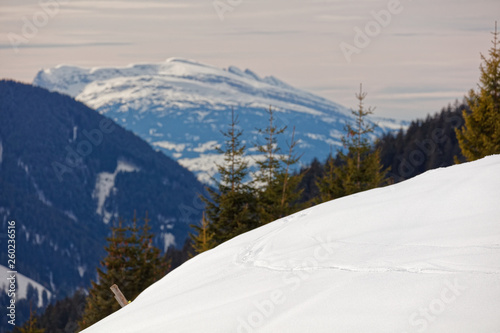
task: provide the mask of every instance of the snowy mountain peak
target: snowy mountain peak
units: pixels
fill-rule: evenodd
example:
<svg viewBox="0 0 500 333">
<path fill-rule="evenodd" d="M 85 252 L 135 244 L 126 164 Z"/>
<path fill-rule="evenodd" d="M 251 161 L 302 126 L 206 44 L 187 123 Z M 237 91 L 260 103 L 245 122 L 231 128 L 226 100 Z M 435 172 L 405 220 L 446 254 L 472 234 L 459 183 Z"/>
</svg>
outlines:
<svg viewBox="0 0 500 333">
<path fill-rule="evenodd" d="M 272 76 L 267 76 L 263 78 L 262 78 L 257 74 L 249 69 L 245 69 L 244 71 L 235 66 L 231 66 L 227 68 L 227 71 L 231 73 L 242 77 L 247 79 L 254 80 L 259 82 L 266 83 L 270 85 L 287 89 L 291 89 L 294 90 L 295 88 Z"/>
<path fill-rule="evenodd" d="M 64 64 L 58 65 L 53 68 L 45 69 L 41 70 L 36 76 L 34 80 L 34 84 L 52 90 L 68 94 L 73 97 L 77 97 L 84 89 L 87 84 L 91 82 L 107 80 L 122 77 L 153 76 L 163 76 L 191 78 L 200 77 L 208 75 L 222 77 L 239 81 L 243 79 L 263 83 L 282 88 L 292 88 L 292 87 L 273 77 L 268 77 L 262 78 L 252 71 L 246 68 L 245 72 L 234 66 L 231 66 L 226 70 L 221 69 L 192 60 L 172 57 L 167 59 L 164 63 L 152 64 L 130 64 L 124 67 L 101 67 L 85 68 L 77 66 L 72 66 Z"/>
<path fill-rule="evenodd" d="M 69 94 L 134 132 L 197 174 L 200 180 L 208 181 L 216 169 L 214 162 L 219 158 L 214 148 L 222 142 L 220 131 L 226 129 L 229 114 L 233 108 L 239 117 L 240 125 L 247 136 L 244 140 L 249 143 L 257 141 L 255 127 L 265 127 L 267 123 L 266 110 L 271 106 L 277 113 L 278 125 L 295 128 L 304 163 L 309 163 L 314 157 L 325 158 L 332 149 L 341 148 L 341 136 L 345 123 L 353 121 L 352 115 L 345 107 L 321 97 L 293 87 L 272 76 L 261 77 L 249 69 L 242 70 L 234 66 L 224 69 L 190 60 L 169 57 L 165 62 L 154 64 L 134 64 L 124 67 L 81 68 L 67 65 L 41 70 L 34 79 L 34 84 L 53 91 Z M 377 135 L 401 128 L 403 124 L 395 120 L 378 120 Z M 280 142 L 286 146 L 286 137 Z M 211 149 L 203 149 L 210 144 Z"/>
</svg>

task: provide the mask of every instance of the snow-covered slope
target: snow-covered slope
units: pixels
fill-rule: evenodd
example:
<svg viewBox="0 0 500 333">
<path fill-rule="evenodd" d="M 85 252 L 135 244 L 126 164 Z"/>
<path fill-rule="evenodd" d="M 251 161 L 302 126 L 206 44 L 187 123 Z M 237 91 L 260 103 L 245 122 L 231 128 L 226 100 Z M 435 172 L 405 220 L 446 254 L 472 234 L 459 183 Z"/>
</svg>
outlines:
<svg viewBox="0 0 500 333">
<path fill-rule="evenodd" d="M 299 333 L 310 332 L 374 333 L 435 332 L 491 333 L 500 331 L 500 154 L 474 162 L 431 171 L 407 181 L 335 200 L 303 211 L 242 235 L 192 259 L 146 290 L 129 305 L 86 330 L 85 333 L 132 332 L 239 332 Z"/>
<path fill-rule="evenodd" d="M 335 150 L 341 146 L 340 138 L 346 121 L 352 120 L 349 110 L 338 104 L 291 86 L 271 76 L 262 78 L 250 70 L 243 71 L 235 67 L 223 69 L 189 60 L 172 58 L 158 64 L 143 64 L 112 68 L 83 68 L 72 66 L 60 66 L 40 71 L 34 80 L 35 85 L 70 95 L 112 118 L 120 124 L 131 130 L 196 173 L 205 182 L 216 170 L 215 163 L 218 157 L 214 148 L 224 140 L 219 130 L 225 130 L 230 118 L 230 112 L 233 108 L 239 117 L 241 127 L 246 133 L 245 139 L 250 146 L 260 139 L 255 127 L 264 128 L 267 124 L 266 110 L 271 106 L 276 110 L 278 126 L 289 126 L 288 137 L 283 139 L 281 143 L 290 138 L 292 128 L 296 127 L 296 139 L 300 140 L 300 149 L 305 163 L 316 157 L 325 158 L 331 149 Z M 378 126 L 377 134 L 401 128 L 402 123 L 388 119 L 377 119 Z M 353 106 L 355 101 L 353 88 Z"/>
</svg>

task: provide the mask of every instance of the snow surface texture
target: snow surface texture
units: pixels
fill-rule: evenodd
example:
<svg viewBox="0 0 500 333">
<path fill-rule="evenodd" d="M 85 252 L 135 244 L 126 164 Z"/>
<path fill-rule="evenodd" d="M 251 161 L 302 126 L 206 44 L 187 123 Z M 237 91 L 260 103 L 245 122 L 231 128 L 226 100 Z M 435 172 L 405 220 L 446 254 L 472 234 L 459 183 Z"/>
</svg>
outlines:
<svg viewBox="0 0 500 333">
<path fill-rule="evenodd" d="M 266 111 L 271 105 L 276 112 L 276 125 L 289 127 L 287 137 L 280 142 L 286 153 L 286 141 L 290 141 L 292 128 L 296 127 L 296 138 L 299 142 L 298 154 L 303 154 L 303 161 L 308 164 L 314 157 L 325 158 L 331 150 L 335 151 L 342 146 L 340 138 L 346 121 L 354 121 L 349 110 L 338 104 L 291 86 L 271 76 L 263 78 L 249 70 L 243 71 L 233 66 L 225 70 L 186 59 L 171 58 L 160 64 L 137 64 L 126 67 L 106 68 L 84 68 L 72 66 L 60 66 L 40 71 L 34 80 L 35 85 L 70 95 L 111 118 L 175 159 L 196 174 L 201 181 L 208 182 L 216 170 L 214 162 L 217 156 L 215 148 L 224 142 L 220 130 L 226 130 L 230 119 L 230 113 L 233 108 L 240 119 L 240 127 L 246 132 L 243 138 L 249 147 L 263 139 L 255 127 L 264 128 L 268 124 Z M 378 124 L 376 135 L 401 128 L 404 124 L 388 119 L 375 119 Z M 357 87 L 353 87 L 353 106 L 357 105 L 354 95 Z"/>
<path fill-rule="evenodd" d="M 431 171 L 402 183 L 353 195 L 322 204 L 276 221 L 235 238 L 190 260 L 147 289 L 132 303 L 84 331 L 85 333 L 132 332 L 265 332 L 274 333 L 335 332 L 408 333 L 412 332 L 497 333 L 500 329 L 500 154 L 474 162 Z"/>
</svg>

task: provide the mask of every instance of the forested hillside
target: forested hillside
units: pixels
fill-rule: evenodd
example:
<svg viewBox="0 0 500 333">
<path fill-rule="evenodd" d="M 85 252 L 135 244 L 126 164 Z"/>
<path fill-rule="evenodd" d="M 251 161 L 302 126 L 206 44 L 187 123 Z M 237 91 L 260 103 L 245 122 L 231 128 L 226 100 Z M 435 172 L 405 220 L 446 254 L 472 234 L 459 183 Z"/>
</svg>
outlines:
<svg viewBox="0 0 500 333">
<path fill-rule="evenodd" d="M 453 105 L 449 105 L 434 115 L 426 118 L 413 121 L 406 130 L 401 130 L 395 134 L 389 133 L 378 139 L 375 145 L 375 149 L 380 149 L 381 162 L 385 168 L 390 168 L 388 174 L 390 183 L 396 183 L 408 179 L 432 169 L 449 166 L 455 164 L 455 157 L 459 161 L 464 161 L 454 129 L 462 127 L 464 123 L 462 112 L 469 109 L 465 102 L 460 103 L 456 101 Z M 318 196 L 318 189 L 315 181 L 324 174 L 325 162 L 328 156 L 318 156 L 311 164 L 300 171 L 303 175 L 301 186 L 304 191 L 301 201 L 307 202 Z M 340 165 L 340 161 L 335 155 L 335 164 Z"/>
</svg>

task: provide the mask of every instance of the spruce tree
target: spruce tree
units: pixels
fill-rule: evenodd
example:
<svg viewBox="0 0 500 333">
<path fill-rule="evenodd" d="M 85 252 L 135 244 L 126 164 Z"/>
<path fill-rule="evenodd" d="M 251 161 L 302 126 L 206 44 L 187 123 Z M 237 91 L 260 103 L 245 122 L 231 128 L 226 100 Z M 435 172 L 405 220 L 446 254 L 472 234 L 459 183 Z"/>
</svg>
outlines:
<svg viewBox="0 0 500 333">
<path fill-rule="evenodd" d="M 292 131 L 291 141 L 288 146 L 289 150 L 287 155 L 283 157 L 282 161 L 284 165 L 284 170 L 278 174 L 277 180 L 281 191 L 281 199 L 279 203 L 281 211 L 279 215 L 275 219 L 290 215 L 305 207 L 299 203 L 303 190 L 298 187 L 302 181 L 304 174 L 299 173 L 293 174 L 291 169 L 300 161 L 300 156 L 295 153 L 297 142 L 295 139 L 295 126 Z"/>
<path fill-rule="evenodd" d="M 109 288 L 116 283 L 127 299 L 132 300 L 151 284 L 165 275 L 168 268 L 168 261 L 160 254 L 160 250 L 152 245 L 153 236 L 150 232 L 147 215 L 142 227 L 137 226 L 137 220 L 134 213 L 133 225 L 124 227 L 124 222 L 120 218 L 118 226 L 113 226 L 111 236 L 107 238 L 108 244 L 105 248 L 107 255 L 101 262 L 101 267 L 97 268 L 98 282 L 92 281 L 82 319 L 79 324 L 81 329 L 86 328 L 121 308 Z"/>
<path fill-rule="evenodd" d="M 49 305 L 41 316 L 39 316 L 40 320 L 39 319 L 40 326 L 44 328 L 47 333 L 78 332 L 78 323 L 82 317 L 85 305 L 86 297 L 86 293 L 82 290 L 77 290 L 73 295 L 57 301 L 57 302 Z"/>
<path fill-rule="evenodd" d="M 360 85 L 360 92 L 355 95 L 359 102 L 358 110 L 350 110 L 355 118 L 355 124 L 348 123 L 345 128 L 346 133 L 342 138 L 343 145 L 347 149 L 347 153 L 339 152 L 340 165 L 336 167 L 332 158 L 330 158 L 323 178 L 318 181 L 321 199 L 330 199 L 337 198 L 370 189 L 378 187 L 384 184 L 387 171 L 383 169 L 380 159 L 380 149 L 373 150 L 370 141 L 370 136 L 374 131 L 374 126 L 369 123 L 366 119 L 368 115 L 373 114 L 373 108 L 364 109 L 364 101 L 367 94 L 362 91 L 362 85 Z"/>
<path fill-rule="evenodd" d="M 13 331 L 11 332 L 16 333 L 44 333 L 45 329 L 41 328 L 39 324 L 38 323 L 38 319 L 36 315 L 36 312 L 32 310 L 31 303 L 30 306 L 30 316 L 27 322 L 26 322 L 20 327 L 15 327 Z"/>
<path fill-rule="evenodd" d="M 260 225 L 276 220 L 280 214 L 281 208 L 282 186 L 277 179 L 281 171 L 281 150 L 278 144 L 278 136 L 283 134 L 287 126 L 279 128 L 276 124 L 276 120 L 274 112 L 270 106 L 268 111 L 268 124 L 266 128 L 262 129 L 258 129 L 259 139 L 254 145 L 263 158 L 256 161 L 258 166 L 258 170 L 254 176 L 253 185 L 256 190 L 258 199 L 257 212 Z"/>
<path fill-rule="evenodd" d="M 127 261 L 124 250 L 126 237 L 126 229 L 123 225 L 123 221 L 120 219 L 118 226 L 112 226 L 112 236 L 107 239 L 108 244 L 105 248 L 107 255 L 101 262 L 101 267 L 97 268 L 98 278 L 98 282 L 92 281 L 91 286 L 82 318 L 79 324 L 80 329 L 87 328 L 120 308 L 116 301 L 110 293 L 109 289 L 113 284 L 117 283 L 121 289 L 124 284 L 124 276 L 125 269 L 124 265 Z"/>
<path fill-rule="evenodd" d="M 493 35 L 492 47 L 489 51 L 489 60 L 481 53 L 481 57 L 484 63 L 480 65 L 481 77 L 480 75 L 479 91 L 470 90 L 467 100 L 471 112 L 463 111 L 463 116 L 466 124 L 460 129 L 456 129 L 457 137 L 462 153 L 468 161 L 476 160 L 489 155 L 500 153 L 500 53 L 497 26 L 495 21 L 495 31 Z"/>
<path fill-rule="evenodd" d="M 217 189 L 207 188 L 209 195 L 201 198 L 206 203 L 205 215 L 209 225 L 208 231 L 213 235 L 213 239 L 216 245 L 220 244 L 240 234 L 253 229 L 258 226 L 255 214 L 255 198 L 253 188 L 246 183 L 248 172 L 248 163 L 245 159 L 246 146 L 242 142 L 241 137 L 243 133 L 238 127 L 238 119 L 235 115 L 233 110 L 231 114 L 231 122 L 227 131 L 221 132 L 225 138 L 224 146 L 218 148 L 218 152 L 224 155 L 224 163 L 217 166 L 220 180 L 214 180 L 217 185 Z"/>
<path fill-rule="evenodd" d="M 255 178 L 258 200 L 257 210 L 260 224 L 265 224 L 293 213 L 300 210 L 301 206 L 298 202 L 303 191 L 299 189 L 299 184 L 303 176 L 300 174 L 292 174 L 292 168 L 296 165 L 299 160 L 299 156 L 294 152 L 297 144 L 295 140 L 295 129 L 294 127 L 287 155 L 282 155 L 277 139 L 279 135 L 283 134 L 287 127 L 277 128 L 274 122 L 275 118 L 272 109 L 269 109 L 269 124 L 267 128 L 258 132 L 264 134 L 264 144 L 256 146 L 259 152 L 264 154 L 265 159 L 256 163 L 260 166 L 258 174 Z"/>
<path fill-rule="evenodd" d="M 196 232 L 195 234 L 191 233 L 189 234 L 192 243 L 192 247 L 196 254 L 204 252 L 214 247 L 215 246 L 214 235 L 209 229 L 209 225 L 208 221 L 205 217 L 204 213 L 202 217 L 201 225 L 192 225 L 192 227 Z"/>
<path fill-rule="evenodd" d="M 259 170 L 255 178 L 255 182 L 259 185 L 266 186 L 274 181 L 278 172 L 280 172 L 281 149 L 278 144 L 278 137 L 283 134 L 286 129 L 286 126 L 280 128 L 276 125 L 276 121 L 273 110 L 270 106 L 267 112 L 268 112 L 268 126 L 264 129 L 258 129 L 258 132 L 261 137 L 263 142 L 256 142 L 255 147 L 265 158 L 262 160 L 256 160 Z"/>
<path fill-rule="evenodd" d="M 334 192 L 336 187 L 336 180 L 337 182 L 335 171 L 336 167 L 335 160 L 330 152 L 330 154 L 325 163 L 322 176 L 315 181 L 317 187 L 319 192 L 318 196 L 311 201 L 316 204 L 326 202 L 332 200 L 336 198 L 336 193 Z"/>
<path fill-rule="evenodd" d="M 132 283 L 136 286 L 135 294 L 137 295 L 149 286 L 164 277 L 170 268 L 171 261 L 164 255 L 162 255 L 160 249 L 153 245 L 153 241 L 154 235 L 151 231 L 151 227 L 149 224 L 148 212 L 146 212 L 143 225 L 139 227 L 137 224 L 136 214 L 134 213 L 132 233 L 139 237 L 138 238 L 139 247 L 133 248 L 136 252 L 135 262 L 138 268 L 134 278 L 138 279 Z M 141 281 L 141 283 L 136 282 Z"/>
</svg>

